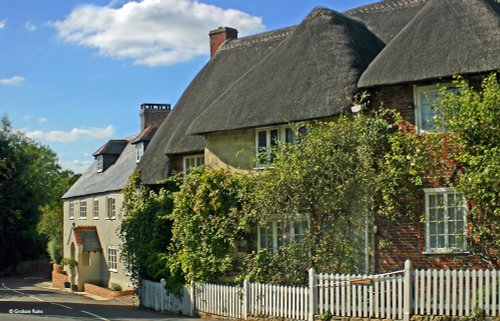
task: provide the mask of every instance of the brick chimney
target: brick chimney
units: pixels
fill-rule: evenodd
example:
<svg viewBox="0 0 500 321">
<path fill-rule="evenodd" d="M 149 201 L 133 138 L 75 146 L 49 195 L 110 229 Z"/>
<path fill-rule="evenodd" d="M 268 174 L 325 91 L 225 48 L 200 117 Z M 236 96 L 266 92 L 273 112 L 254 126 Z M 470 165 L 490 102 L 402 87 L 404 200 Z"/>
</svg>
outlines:
<svg viewBox="0 0 500 321">
<path fill-rule="evenodd" d="M 210 50 L 211 58 L 214 56 L 217 50 L 226 40 L 233 39 L 237 39 L 238 31 L 235 29 L 227 27 L 220 27 L 217 29 L 213 30 L 209 32 L 210 44 Z"/>
<path fill-rule="evenodd" d="M 151 126 L 155 127 L 159 127 L 169 114 L 171 111 L 171 104 L 157 104 L 145 103 L 141 105 L 140 118 L 141 116 L 141 132 L 143 132 L 146 128 Z"/>
</svg>

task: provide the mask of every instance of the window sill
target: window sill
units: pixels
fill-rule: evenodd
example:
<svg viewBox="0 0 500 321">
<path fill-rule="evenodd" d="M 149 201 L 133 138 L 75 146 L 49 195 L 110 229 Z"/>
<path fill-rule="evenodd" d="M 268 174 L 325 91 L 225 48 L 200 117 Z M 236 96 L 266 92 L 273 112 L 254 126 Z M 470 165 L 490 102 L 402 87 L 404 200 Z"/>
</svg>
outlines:
<svg viewBox="0 0 500 321">
<path fill-rule="evenodd" d="M 113 269 L 109 268 L 108 271 L 111 272 L 117 273 L 117 269 Z"/>
<path fill-rule="evenodd" d="M 258 165 L 254 167 L 253 170 L 263 170 L 275 168 L 274 167 L 273 165 Z"/>
<path fill-rule="evenodd" d="M 99 217 L 93 217 L 93 220 L 99 220 Z"/>
<path fill-rule="evenodd" d="M 87 217 L 80 217 L 79 220 L 87 220 Z"/>
<path fill-rule="evenodd" d="M 433 249 L 431 250 L 427 250 L 423 252 L 422 253 L 422 254 L 427 255 L 447 255 L 466 254 L 470 254 L 470 251 L 461 249 Z"/>
<path fill-rule="evenodd" d="M 110 218 L 105 218 L 105 220 L 114 220 L 117 218 L 115 217 L 108 217 Z"/>
</svg>

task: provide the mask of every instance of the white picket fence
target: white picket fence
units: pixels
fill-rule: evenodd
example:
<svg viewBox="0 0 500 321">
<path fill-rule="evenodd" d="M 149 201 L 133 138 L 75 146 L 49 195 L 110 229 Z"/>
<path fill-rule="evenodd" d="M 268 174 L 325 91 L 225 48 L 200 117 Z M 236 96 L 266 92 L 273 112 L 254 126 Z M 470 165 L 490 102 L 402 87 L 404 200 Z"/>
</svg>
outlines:
<svg viewBox="0 0 500 321">
<path fill-rule="evenodd" d="M 248 315 L 255 316 L 267 316 L 280 317 L 297 320 L 307 320 L 309 313 L 309 289 L 306 287 L 298 287 L 251 283 L 246 283 L 244 288 L 248 289 Z"/>
<path fill-rule="evenodd" d="M 210 284 L 198 284 L 196 283 L 194 287 L 195 299 L 195 306 L 197 311 L 207 313 L 223 316 L 237 318 L 243 318 L 245 314 L 243 310 L 243 288 L 239 287 Z"/>
<path fill-rule="evenodd" d="M 165 281 L 163 278 L 160 283 L 142 279 L 140 283 L 139 291 L 141 306 L 159 311 L 167 311 L 192 316 L 194 311 L 194 307 L 190 288 L 185 286 L 183 287 L 181 296 L 169 292 L 165 287 Z"/>
<path fill-rule="evenodd" d="M 317 313 L 322 316 L 324 312 L 329 311 L 336 316 L 342 316 L 383 319 L 395 319 L 399 320 L 403 319 L 404 297 L 404 273 L 399 273 L 379 276 L 373 275 L 343 275 L 321 274 L 317 276 L 318 298 L 318 306 Z"/>
<path fill-rule="evenodd" d="M 495 316 L 500 315 L 500 271 L 488 270 L 419 270 L 413 271 L 413 286 L 414 290 L 413 295 L 413 313 L 421 315 L 436 315 L 469 316 L 476 309 L 483 310 L 487 316 Z"/>
<path fill-rule="evenodd" d="M 409 320 L 411 315 L 434 315 L 469 316 L 481 309 L 488 316 L 500 316 L 500 271 L 480 270 L 411 270 L 411 263 L 407 260 L 404 270 L 378 275 L 358 275 L 316 274 L 312 268 L 309 272 L 309 287 L 284 286 L 244 282 L 243 287 L 192 283 L 189 287 L 185 287 L 181 297 L 169 294 L 164 285 L 164 280 L 160 283 L 142 280 L 140 291 L 141 302 L 143 306 L 163 311 L 179 312 L 185 315 L 194 315 L 196 311 L 217 315 L 242 319 L 250 317 L 279 317 L 296 320 L 313 320 L 315 315 L 320 316 L 328 312 L 334 316 L 402 320 Z"/>
</svg>

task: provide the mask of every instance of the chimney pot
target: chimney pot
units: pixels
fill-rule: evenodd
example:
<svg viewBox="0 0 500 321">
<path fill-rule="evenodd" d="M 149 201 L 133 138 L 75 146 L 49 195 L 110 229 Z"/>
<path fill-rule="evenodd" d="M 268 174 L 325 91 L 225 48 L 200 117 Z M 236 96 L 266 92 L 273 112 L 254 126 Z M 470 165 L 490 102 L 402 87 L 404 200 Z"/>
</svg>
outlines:
<svg viewBox="0 0 500 321">
<path fill-rule="evenodd" d="M 220 27 L 216 29 L 209 32 L 210 44 L 210 50 L 211 58 L 214 56 L 218 49 L 226 40 L 233 39 L 237 39 L 238 37 L 238 32 L 236 29 L 228 27 Z"/>
<path fill-rule="evenodd" d="M 141 115 L 141 132 L 143 132 L 146 128 L 151 127 L 159 127 L 169 114 L 171 110 L 171 105 L 169 104 L 145 103 L 141 105 L 140 117 Z"/>
</svg>

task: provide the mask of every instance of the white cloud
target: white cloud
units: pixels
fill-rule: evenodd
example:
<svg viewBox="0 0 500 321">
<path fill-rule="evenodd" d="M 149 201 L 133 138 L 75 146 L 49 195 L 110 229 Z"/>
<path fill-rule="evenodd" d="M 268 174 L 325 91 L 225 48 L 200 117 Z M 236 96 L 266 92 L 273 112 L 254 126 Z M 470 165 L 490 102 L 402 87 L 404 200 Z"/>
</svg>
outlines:
<svg viewBox="0 0 500 321">
<path fill-rule="evenodd" d="M 26 80 L 24 79 L 26 78 L 19 76 L 12 76 L 14 77 L 4 79 L 0 79 L 0 85 L 17 85 Z"/>
<path fill-rule="evenodd" d="M 7 22 L 7 18 L 0 20 L 0 29 L 3 29 L 5 26 Z"/>
<path fill-rule="evenodd" d="M 28 20 L 25 24 L 26 31 L 27 30 L 31 32 L 33 32 L 37 30 L 37 29 L 36 25 L 35 25 L 29 21 Z"/>
<path fill-rule="evenodd" d="M 37 119 L 37 122 L 40 123 L 44 123 L 48 121 L 49 120 L 45 117 L 41 117 Z"/>
<path fill-rule="evenodd" d="M 98 49 L 101 55 L 117 58 L 133 59 L 136 64 L 151 66 L 168 65 L 190 60 L 197 56 L 207 54 L 209 50 L 208 31 L 221 26 L 227 26 L 237 28 L 242 36 L 264 30 L 262 19 L 234 9 L 225 9 L 193 0 L 143 0 L 129 2 L 117 8 L 106 6 L 84 5 L 72 11 L 66 19 L 53 22 L 58 34 L 64 41 L 84 46 Z M 118 3 L 112 1 L 113 6 Z"/>
<path fill-rule="evenodd" d="M 59 163 L 63 170 L 71 170 L 77 174 L 84 172 L 93 162 L 94 161 L 74 160 L 66 161 L 60 160 Z"/>
<path fill-rule="evenodd" d="M 48 142 L 53 142 L 64 143 L 73 142 L 81 138 L 86 137 L 97 138 L 102 139 L 111 137 L 114 133 L 114 129 L 112 125 L 110 125 L 104 128 L 90 128 L 86 129 L 78 128 L 73 128 L 71 131 L 67 132 L 57 130 L 47 131 L 43 131 L 39 130 L 31 131 L 24 129 L 19 130 L 25 133 L 25 135 L 35 140 L 40 140 Z"/>
</svg>

